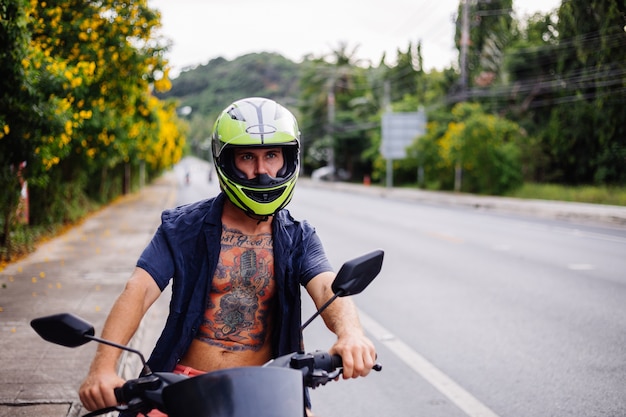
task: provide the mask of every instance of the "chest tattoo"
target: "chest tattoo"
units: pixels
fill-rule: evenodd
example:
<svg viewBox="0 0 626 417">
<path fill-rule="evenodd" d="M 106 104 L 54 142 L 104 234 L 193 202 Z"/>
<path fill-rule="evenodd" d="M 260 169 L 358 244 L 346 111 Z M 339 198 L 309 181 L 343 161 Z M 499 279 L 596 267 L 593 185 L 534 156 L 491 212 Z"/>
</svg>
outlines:
<svg viewBox="0 0 626 417">
<path fill-rule="evenodd" d="M 273 241 L 270 233 L 255 235 L 245 235 L 237 230 L 224 227 L 222 232 L 220 253 L 217 267 L 207 299 L 207 306 L 197 338 L 207 343 L 230 350 L 258 350 L 262 348 L 269 334 L 271 325 L 272 302 L 275 289 L 274 272 Z"/>
</svg>

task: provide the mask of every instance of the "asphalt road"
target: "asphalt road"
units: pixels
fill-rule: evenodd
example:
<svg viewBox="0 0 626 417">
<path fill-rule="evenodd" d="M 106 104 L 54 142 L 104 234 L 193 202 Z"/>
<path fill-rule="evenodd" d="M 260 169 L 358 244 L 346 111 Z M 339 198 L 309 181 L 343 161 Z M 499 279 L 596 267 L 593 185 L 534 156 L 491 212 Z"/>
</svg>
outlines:
<svg viewBox="0 0 626 417">
<path fill-rule="evenodd" d="M 358 380 L 333 382 L 313 392 L 314 409 L 320 417 L 351 415 L 391 415 L 464 417 L 626 416 L 626 246 L 625 209 L 619 208 L 482 198 L 474 199 L 453 195 L 429 194 L 334 184 L 317 184 L 302 180 L 289 207 L 295 217 L 308 219 L 316 226 L 334 266 L 376 248 L 385 249 L 385 262 L 380 276 L 364 293 L 355 297 L 365 329 L 376 343 L 383 371 Z M 81 414 L 75 391 L 83 377 L 95 347 L 91 344 L 74 350 L 53 346 L 37 338 L 27 324 L 34 317 L 61 311 L 76 312 L 94 323 L 99 331 L 110 305 L 129 275 L 138 254 L 154 232 L 161 209 L 215 195 L 218 189 L 215 177 L 210 183 L 208 164 L 193 159 L 184 161 L 165 180 L 92 216 L 74 230 L 41 246 L 35 254 L 1 270 L 0 336 L 0 416 L 75 416 Z M 158 334 L 167 306 L 167 294 L 152 309 L 133 346 L 148 354 Z M 318 319 L 305 333 L 307 350 L 328 349 L 334 340 Z M 137 368 L 130 363 L 125 376 L 136 376 Z M 311 304 L 305 304 L 305 317 L 312 312 Z"/>
<path fill-rule="evenodd" d="M 589 222 L 593 215 L 563 214 L 577 212 L 570 207 L 556 216 L 557 206 L 508 210 L 481 209 L 481 203 L 452 204 L 435 200 L 412 201 L 401 196 L 381 194 L 379 190 L 353 192 L 349 189 L 301 181 L 289 208 L 296 218 L 309 220 L 318 230 L 332 263 L 337 269 L 347 260 L 379 247 L 386 252 L 382 274 L 364 293 L 355 297 L 365 327 L 377 346 L 384 370 L 364 379 L 334 382 L 313 392 L 314 410 L 322 417 L 353 415 L 468 416 L 473 417 L 626 416 L 626 230 L 621 224 Z M 179 167 L 179 179 L 188 170 L 191 181 L 178 190 L 179 205 L 213 193 L 218 184 L 208 181 L 208 166 L 190 161 L 186 168 Z M 334 340 L 320 319 L 304 332 L 308 350 L 327 349 Z M 305 303 L 304 319 L 313 311 L 310 303 Z M 600 208 L 591 207 L 590 213 L 601 213 Z"/>
<path fill-rule="evenodd" d="M 374 196 L 300 187 L 290 207 L 296 217 L 309 219 L 316 227 L 336 268 L 342 261 L 379 247 L 387 252 L 382 274 L 372 286 L 354 300 L 365 315 L 364 326 L 376 340 L 384 370 L 361 381 L 346 381 L 314 392 L 316 411 L 323 416 L 355 415 L 502 416 L 626 416 L 626 232 L 621 228 L 602 227 L 478 211 L 468 208 L 420 204 Z M 327 336 L 307 336 L 309 340 Z"/>
<path fill-rule="evenodd" d="M 494 416 L 625 416 L 626 408 L 626 231 L 621 224 L 588 222 L 601 208 L 591 206 L 585 216 L 574 215 L 571 206 L 556 216 L 557 205 L 503 210 L 483 209 L 485 203 L 452 204 L 448 201 L 429 200 L 415 201 L 374 190 L 364 191 L 302 181 L 288 207 L 296 218 L 309 220 L 318 230 L 333 265 L 338 269 L 342 262 L 374 249 L 385 249 L 385 264 L 379 278 L 355 300 L 361 311 L 364 326 L 377 345 L 384 370 L 365 379 L 334 382 L 313 392 L 314 409 L 319 416 L 362 415 Z M 180 188 L 178 203 L 190 202 L 214 191 L 215 181 L 209 184 L 207 167 L 189 162 L 190 184 Z M 320 319 L 305 331 L 307 350 L 328 349 L 333 340 Z M 312 306 L 307 302 L 304 317 L 312 313 Z"/>
</svg>

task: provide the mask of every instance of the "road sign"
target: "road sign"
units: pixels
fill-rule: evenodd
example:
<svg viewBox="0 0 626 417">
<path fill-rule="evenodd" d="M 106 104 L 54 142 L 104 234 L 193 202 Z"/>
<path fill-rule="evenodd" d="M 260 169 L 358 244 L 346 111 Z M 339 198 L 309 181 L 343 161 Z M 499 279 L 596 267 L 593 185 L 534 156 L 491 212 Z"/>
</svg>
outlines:
<svg viewBox="0 0 626 417">
<path fill-rule="evenodd" d="M 395 113 L 389 112 L 384 114 L 382 118 L 382 141 L 380 151 L 384 158 L 390 160 L 406 158 L 406 148 L 419 136 L 425 134 L 426 130 L 426 115 L 424 110 L 421 109 L 417 112 L 409 112 Z"/>
</svg>

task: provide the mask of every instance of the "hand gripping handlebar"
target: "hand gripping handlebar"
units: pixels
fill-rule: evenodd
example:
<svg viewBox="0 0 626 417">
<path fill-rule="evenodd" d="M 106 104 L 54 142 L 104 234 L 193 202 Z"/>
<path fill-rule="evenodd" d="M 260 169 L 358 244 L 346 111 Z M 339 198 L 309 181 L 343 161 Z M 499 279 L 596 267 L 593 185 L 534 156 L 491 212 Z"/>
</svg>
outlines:
<svg viewBox="0 0 626 417">
<path fill-rule="evenodd" d="M 291 359 L 290 366 L 293 369 L 300 369 L 303 373 L 303 377 L 304 385 L 311 388 L 315 388 L 339 377 L 342 371 L 342 358 L 338 355 L 332 355 L 324 351 L 317 351 L 312 353 L 294 355 Z M 372 369 L 378 371 L 382 371 L 382 365 L 376 363 Z"/>
</svg>

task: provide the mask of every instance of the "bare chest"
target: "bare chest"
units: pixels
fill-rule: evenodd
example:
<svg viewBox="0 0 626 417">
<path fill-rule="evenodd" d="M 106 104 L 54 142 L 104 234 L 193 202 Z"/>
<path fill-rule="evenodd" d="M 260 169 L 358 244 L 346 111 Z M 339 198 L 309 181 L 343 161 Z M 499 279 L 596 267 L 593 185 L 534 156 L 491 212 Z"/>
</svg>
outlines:
<svg viewBox="0 0 626 417">
<path fill-rule="evenodd" d="M 209 344 L 233 351 L 259 351 L 268 342 L 271 332 L 275 289 L 273 245 L 271 234 L 245 235 L 235 230 L 225 228 L 222 233 L 221 249 L 218 264 L 207 299 L 207 306 L 198 339 Z"/>
</svg>

